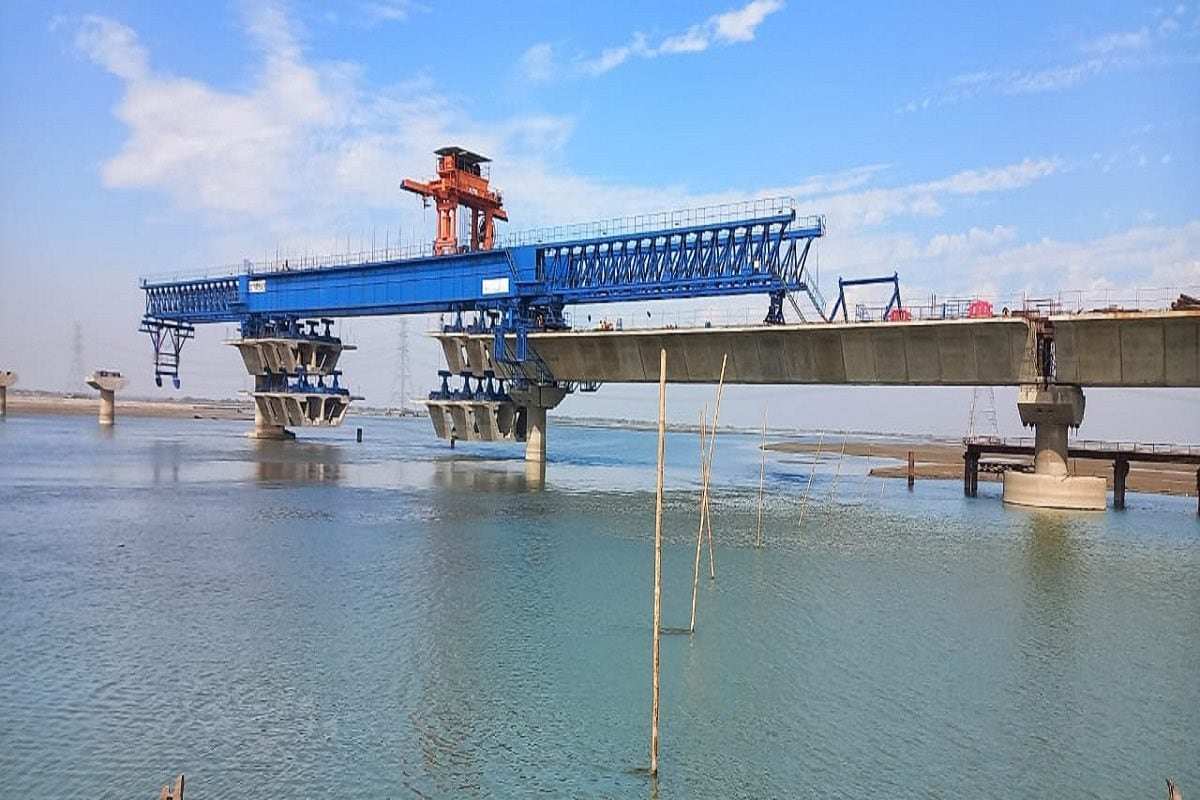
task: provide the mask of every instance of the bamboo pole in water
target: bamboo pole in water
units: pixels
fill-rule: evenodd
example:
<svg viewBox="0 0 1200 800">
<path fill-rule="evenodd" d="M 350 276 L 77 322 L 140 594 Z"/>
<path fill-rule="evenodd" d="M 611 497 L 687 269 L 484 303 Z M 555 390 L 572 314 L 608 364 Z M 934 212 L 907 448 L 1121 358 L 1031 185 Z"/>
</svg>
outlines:
<svg viewBox="0 0 1200 800">
<path fill-rule="evenodd" d="M 763 500 L 765 476 L 767 421 L 767 407 L 764 403 L 764 412 L 761 450 L 760 483 L 758 499 L 757 528 L 755 542 L 756 547 L 763 547 L 762 529 L 763 507 Z"/>
<path fill-rule="evenodd" d="M 865 502 L 865 496 L 867 483 L 870 476 L 871 468 L 872 444 L 868 443 L 866 455 L 866 466 L 864 475 L 860 484 L 859 499 L 859 503 Z"/>
<path fill-rule="evenodd" d="M 710 551 L 710 571 L 714 570 L 712 559 L 711 517 L 708 502 L 708 490 L 715 437 L 727 357 L 727 354 L 723 359 L 717 395 L 713 427 L 708 436 L 709 451 L 707 457 L 702 456 L 701 470 L 702 474 L 701 505 L 701 517 L 697 535 L 694 559 L 694 568 L 689 633 L 695 633 L 699 570 L 705 526 L 707 522 Z"/>
<path fill-rule="evenodd" d="M 719 415 L 723 390 L 724 379 L 728 357 L 726 352 L 723 358 L 715 404 L 713 424 L 709 436 L 709 451 L 706 469 L 706 478 L 703 486 L 710 573 L 710 579 L 715 579 L 715 559 L 711 523 L 711 506 L 709 492 L 709 488 L 711 484 L 711 472 L 715 451 L 715 442 L 719 424 Z"/>
<path fill-rule="evenodd" d="M 662 518 L 664 486 L 666 380 L 666 368 L 667 358 L 666 349 L 661 349 L 660 354 L 658 435 L 654 556 L 653 616 L 652 665 L 652 695 L 650 757 L 650 774 L 656 777 L 658 769 L 659 724 L 659 712 L 660 706 L 659 691 L 661 623 L 661 582 Z"/>
<path fill-rule="evenodd" d="M 810 467 L 810 474 L 802 501 L 799 524 L 802 525 L 807 505 L 815 474 L 815 470 L 819 460 L 823 443 L 823 430 L 819 435 L 818 447 L 815 453 L 812 464 Z"/>
<path fill-rule="evenodd" d="M 845 453 L 848 436 L 847 433 L 844 437 L 835 473 L 835 475 L 826 503 L 832 503 L 835 499 L 835 495 L 840 476 L 840 472 Z"/>
</svg>

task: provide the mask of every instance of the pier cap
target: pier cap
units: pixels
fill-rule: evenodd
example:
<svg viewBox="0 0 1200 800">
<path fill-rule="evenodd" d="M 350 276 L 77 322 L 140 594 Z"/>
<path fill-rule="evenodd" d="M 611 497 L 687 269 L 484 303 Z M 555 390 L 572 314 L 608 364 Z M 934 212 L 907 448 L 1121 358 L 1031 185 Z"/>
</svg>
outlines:
<svg viewBox="0 0 1200 800">
<path fill-rule="evenodd" d="M 114 392 L 119 390 L 125 387 L 128 381 L 119 371 L 115 370 L 98 369 L 92 372 L 86 379 L 86 384 L 95 390 Z"/>
</svg>

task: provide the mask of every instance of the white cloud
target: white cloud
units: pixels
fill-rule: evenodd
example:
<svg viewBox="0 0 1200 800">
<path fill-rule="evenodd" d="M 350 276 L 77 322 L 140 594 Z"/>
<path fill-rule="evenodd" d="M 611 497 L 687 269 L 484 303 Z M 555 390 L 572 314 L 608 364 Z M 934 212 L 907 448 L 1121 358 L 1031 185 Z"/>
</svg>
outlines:
<svg viewBox="0 0 1200 800">
<path fill-rule="evenodd" d="M 1000 245 L 1014 240 L 1016 236 L 1016 228 L 1011 226 L 997 225 L 990 230 L 972 226 L 967 232 L 952 234 L 937 234 L 930 239 L 924 251 L 925 256 L 936 259 L 951 256 L 961 256 L 972 253 L 990 250 Z"/>
<path fill-rule="evenodd" d="M 628 44 L 603 50 L 600 55 L 594 58 L 581 61 L 579 65 L 584 72 L 591 75 L 598 75 L 603 74 L 623 64 L 632 56 L 651 57 L 658 53 L 647 46 L 645 35 L 639 33 L 635 33 Z"/>
<path fill-rule="evenodd" d="M 728 43 L 753 41 L 756 30 L 767 16 L 783 8 L 783 0 L 754 0 L 742 8 L 717 15 L 709 20 L 715 38 L 719 41 Z"/>
<path fill-rule="evenodd" d="M 724 13 L 713 15 L 703 22 L 692 25 L 681 33 L 667 36 L 654 46 L 643 32 L 634 32 L 627 43 L 603 49 L 598 55 L 578 57 L 570 66 L 574 73 L 591 76 L 602 75 L 626 63 L 633 58 L 654 58 L 659 56 L 697 53 L 705 51 L 715 44 L 730 45 L 753 41 L 757 30 L 767 17 L 785 7 L 782 0 L 751 0 L 747 5 Z M 522 74 L 530 80 L 545 81 L 566 72 L 554 66 L 553 51 L 550 45 L 542 43 L 533 46 L 525 51 L 518 66 Z"/>
<path fill-rule="evenodd" d="M 1012 73 L 1005 78 L 999 89 L 1008 94 L 1026 94 L 1058 91 L 1070 88 L 1103 71 L 1107 64 L 1103 59 L 1094 58 L 1079 63 L 1039 70 Z"/>
<path fill-rule="evenodd" d="M 1165 66 L 1177 63 L 1194 63 L 1195 55 L 1167 50 L 1180 27 L 1179 19 L 1185 15 L 1186 9 L 1177 8 L 1164 14 L 1153 32 L 1148 26 L 1132 31 L 1117 31 L 1103 34 L 1079 43 L 1078 50 L 1087 57 L 1080 60 L 1035 68 L 978 70 L 954 76 L 920 100 L 911 100 L 897 107 L 897 113 L 911 113 L 933 107 L 942 107 L 986 94 L 1022 95 L 1064 91 L 1110 71 Z"/>
<path fill-rule="evenodd" d="M 360 9 L 370 22 L 399 22 L 406 21 L 414 11 L 428 11 L 427 7 L 409 0 L 370 0 L 360 3 Z"/>
<path fill-rule="evenodd" d="M 1082 44 L 1080 48 L 1085 53 L 1107 54 L 1119 50 L 1134 50 L 1146 47 L 1151 42 L 1151 36 L 1148 28 L 1144 27 L 1137 31 L 1129 32 L 1116 32 L 1107 34 Z"/>
<path fill-rule="evenodd" d="M 943 213 L 943 201 L 950 196 L 969 196 L 992 192 L 1009 191 L 1025 187 L 1060 170 L 1061 162 L 1056 159 L 1027 159 L 1018 163 L 1000 167 L 963 171 L 941 179 L 890 188 L 873 188 L 858 192 L 819 197 L 811 203 L 827 209 L 831 227 L 836 223 L 838 229 L 848 230 L 879 225 L 893 218 L 902 216 L 935 217 Z"/>
<path fill-rule="evenodd" d="M 523 53 L 519 61 L 518 67 L 520 71 L 527 79 L 537 82 L 543 82 L 551 80 L 555 75 L 555 57 L 553 45 L 545 41 L 531 46 Z"/>
<path fill-rule="evenodd" d="M 125 25 L 96 15 L 84 16 L 81 21 L 74 40 L 77 48 L 95 62 L 117 76 L 129 81 L 135 81 L 144 78 L 148 71 L 148 55 L 137 39 L 136 33 Z M 61 17 L 56 24 L 61 24 Z"/>
</svg>

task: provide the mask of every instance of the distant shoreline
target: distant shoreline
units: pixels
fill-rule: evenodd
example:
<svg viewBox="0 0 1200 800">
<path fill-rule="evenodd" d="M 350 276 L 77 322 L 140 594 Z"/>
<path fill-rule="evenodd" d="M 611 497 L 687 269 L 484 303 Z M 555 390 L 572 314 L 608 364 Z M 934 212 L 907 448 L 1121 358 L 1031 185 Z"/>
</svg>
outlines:
<svg viewBox="0 0 1200 800">
<path fill-rule="evenodd" d="M 852 440 L 845 440 L 845 455 L 881 459 L 895 463 L 872 468 L 870 474 L 878 477 L 899 478 L 907 477 L 907 452 L 913 451 L 915 463 L 914 471 L 916 479 L 961 479 L 963 472 L 963 445 L 948 441 L 914 440 L 908 441 L 901 439 L 887 442 Z M 1177 496 L 1195 496 L 1195 470 L 1187 465 L 1159 463 L 1140 463 L 1133 459 L 1127 482 L 1129 491 Z M 1106 461 L 1072 458 L 1071 462 L 1073 474 L 1102 477 L 1112 486 L 1112 464 Z M 768 450 L 789 454 L 814 456 L 819 445 L 809 442 L 772 442 L 766 446 Z M 837 457 L 842 447 L 842 435 L 832 435 L 821 444 L 822 458 Z M 984 461 L 1020 464 L 1032 464 L 1032 457 L 994 457 L 986 457 Z M 979 481 L 1002 481 L 1000 474 L 980 471 Z M 797 459 L 800 463 L 811 462 L 811 457 Z"/>
<path fill-rule="evenodd" d="M 823 458 L 837 457 L 845 441 L 845 455 L 892 462 L 871 468 L 870 474 L 877 477 L 902 478 L 907 475 L 906 462 L 909 450 L 914 453 L 916 479 L 952 480 L 961 478 L 963 446 L 954 439 L 920 434 L 891 434 L 862 431 L 842 431 L 781 433 L 768 431 L 771 442 L 766 445 L 767 450 L 798 457 L 788 462 L 809 463 L 818 448 L 818 442 L 797 440 L 818 437 Z M 134 417 L 254 421 L 253 404 L 248 400 L 216 400 L 201 398 L 164 399 L 118 398 L 116 414 Z M 29 391 L 10 391 L 8 397 L 9 415 L 92 415 L 98 412 L 98 397 Z M 1195 496 L 1195 472 L 1188 467 L 1170 464 L 1140 464 L 1135 461 L 1128 478 L 1129 491 L 1182 496 Z M 606 418 L 563 416 L 554 421 L 564 426 L 632 430 L 653 430 L 657 424 L 650 421 Z M 1072 458 L 1075 474 L 1104 477 L 1111 484 L 1111 463 Z M 352 413 L 362 418 L 390 416 L 385 409 L 366 407 Z M 672 432 L 698 432 L 696 423 L 668 423 Z M 1000 481 L 998 473 L 980 472 L 980 481 Z M 753 430 L 722 426 L 722 432 L 745 434 Z M 1015 457 L 1001 460 L 1028 464 L 1029 458 Z"/>
<path fill-rule="evenodd" d="M 248 401 L 222 400 L 211 400 L 200 398 L 188 398 L 177 400 L 125 399 L 118 396 L 116 404 L 118 417 L 122 415 L 138 417 L 233 420 L 238 419 L 253 420 L 253 405 Z M 99 396 L 71 395 L 43 392 L 9 391 L 7 400 L 8 414 L 42 414 L 93 415 L 98 413 Z"/>
</svg>

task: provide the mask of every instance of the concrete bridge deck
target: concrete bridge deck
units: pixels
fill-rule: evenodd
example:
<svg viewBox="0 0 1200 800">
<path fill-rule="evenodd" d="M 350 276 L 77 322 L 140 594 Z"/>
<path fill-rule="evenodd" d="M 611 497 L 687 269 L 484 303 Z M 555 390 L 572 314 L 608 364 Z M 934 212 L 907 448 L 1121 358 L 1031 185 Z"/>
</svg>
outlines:
<svg viewBox="0 0 1200 800">
<path fill-rule="evenodd" d="M 543 332 L 529 335 L 530 344 L 557 380 L 626 383 L 656 383 L 660 348 L 668 352 L 668 381 L 680 383 L 716 383 L 724 354 L 729 354 L 726 382 L 750 384 L 830 384 L 940 386 L 1006 386 L 1037 381 L 1034 351 L 1034 324 L 1019 316 L 982 319 L 706 328 Z M 1104 387 L 1200 387 L 1200 311 L 1102 313 L 1051 317 L 1055 341 L 1056 383 Z M 492 335 L 439 333 L 452 372 L 492 370 L 502 376 L 506 371 L 491 358 Z"/>
</svg>

